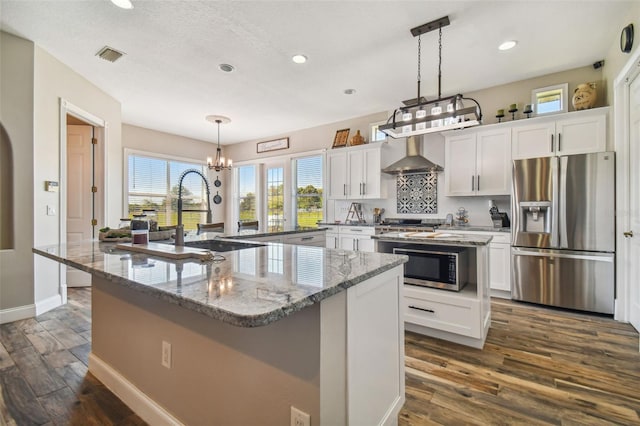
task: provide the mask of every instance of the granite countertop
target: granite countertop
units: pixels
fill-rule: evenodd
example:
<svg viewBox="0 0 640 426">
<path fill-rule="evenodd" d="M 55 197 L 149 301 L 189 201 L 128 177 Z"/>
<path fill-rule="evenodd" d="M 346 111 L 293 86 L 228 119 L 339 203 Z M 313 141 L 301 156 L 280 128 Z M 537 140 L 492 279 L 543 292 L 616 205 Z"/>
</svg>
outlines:
<svg viewBox="0 0 640 426">
<path fill-rule="evenodd" d="M 381 224 L 370 222 L 372 223 L 367 222 L 363 223 L 364 222 L 318 222 L 319 227 L 320 226 L 356 226 L 373 227 L 378 226 Z"/>
<path fill-rule="evenodd" d="M 449 226 L 443 225 L 438 228 L 438 231 L 445 232 L 448 230 L 462 231 L 477 232 L 498 232 L 511 233 L 511 227 L 504 227 L 498 228 L 491 226 L 485 226 L 463 225 L 459 225 Z"/>
<path fill-rule="evenodd" d="M 423 244 L 440 245 L 469 246 L 481 246 L 488 245 L 492 239 L 492 236 L 473 234 L 449 234 L 444 231 L 439 230 L 435 232 L 389 232 L 372 236 L 370 237 L 382 241 L 388 241 L 407 242 Z"/>
<path fill-rule="evenodd" d="M 199 235 L 192 233 L 188 233 L 184 241 L 188 241 L 209 240 L 215 238 L 240 239 L 249 239 L 253 238 L 274 236 L 305 233 L 323 231 L 327 229 L 319 225 L 319 227 L 296 227 L 286 228 L 281 231 L 271 231 L 249 230 L 233 231 L 221 233 L 219 232 L 204 232 Z"/>
<path fill-rule="evenodd" d="M 174 260 L 117 249 L 114 243 L 106 243 L 93 240 L 33 248 L 34 253 L 104 278 L 116 285 L 124 286 L 235 326 L 252 327 L 267 325 L 403 263 L 407 260 L 406 256 L 378 253 L 355 252 L 317 247 L 270 243 L 258 247 L 222 253 L 225 259 L 219 262 L 202 262 L 195 260 Z"/>
</svg>

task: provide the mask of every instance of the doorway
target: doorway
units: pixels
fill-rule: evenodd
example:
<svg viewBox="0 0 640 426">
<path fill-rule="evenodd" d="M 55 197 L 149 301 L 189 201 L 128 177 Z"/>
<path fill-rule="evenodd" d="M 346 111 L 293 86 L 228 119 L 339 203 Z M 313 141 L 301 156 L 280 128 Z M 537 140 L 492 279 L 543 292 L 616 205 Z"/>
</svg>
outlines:
<svg viewBox="0 0 640 426">
<path fill-rule="evenodd" d="M 60 176 L 60 238 L 62 243 L 71 243 L 75 241 L 97 239 L 100 227 L 104 227 L 106 198 L 104 181 L 106 128 L 105 121 L 61 99 L 60 127 L 61 131 L 60 138 L 61 165 Z M 91 274 L 61 264 L 60 275 L 60 291 L 62 302 L 66 304 L 66 288 L 91 286 Z"/>
<path fill-rule="evenodd" d="M 616 314 L 616 319 L 629 322 L 640 332 L 640 265 L 637 261 L 640 257 L 640 50 L 636 50 L 634 55 L 625 66 L 614 83 L 615 95 L 615 136 L 618 161 L 617 220 L 618 281 L 617 296 L 620 302 Z"/>
</svg>

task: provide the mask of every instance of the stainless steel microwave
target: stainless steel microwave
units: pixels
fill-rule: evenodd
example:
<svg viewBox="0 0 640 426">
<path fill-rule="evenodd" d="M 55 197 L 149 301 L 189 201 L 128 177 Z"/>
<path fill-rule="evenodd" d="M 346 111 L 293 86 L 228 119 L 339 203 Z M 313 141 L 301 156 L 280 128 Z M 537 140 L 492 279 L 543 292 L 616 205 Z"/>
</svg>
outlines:
<svg viewBox="0 0 640 426">
<path fill-rule="evenodd" d="M 401 248 L 393 248 L 393 253 L 408 256 L 409 260 L 404 265 L 404 284 L 437 288 L 455 291 L 460 291 L 467 284 L 468 276 L 468 252 L 466 247 L 447 247 L 443 246 L 433 247 L 426 246 L 412 247 L 405 246 Z"/>
</svg>

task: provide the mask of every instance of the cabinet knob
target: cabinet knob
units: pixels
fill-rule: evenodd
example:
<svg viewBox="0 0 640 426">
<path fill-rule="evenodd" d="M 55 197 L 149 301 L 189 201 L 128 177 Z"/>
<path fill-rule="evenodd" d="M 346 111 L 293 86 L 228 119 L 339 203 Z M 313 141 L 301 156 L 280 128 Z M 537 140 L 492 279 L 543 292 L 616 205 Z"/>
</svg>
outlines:
<svg viewBox="0 0 640 426">
<path fill-rule="evenodd" d="M 623 232 L 624 237 L 627 238 L 632 238 L 633 236 L 634 235 L 632 230 L 628 231 Z"/>
</svg>

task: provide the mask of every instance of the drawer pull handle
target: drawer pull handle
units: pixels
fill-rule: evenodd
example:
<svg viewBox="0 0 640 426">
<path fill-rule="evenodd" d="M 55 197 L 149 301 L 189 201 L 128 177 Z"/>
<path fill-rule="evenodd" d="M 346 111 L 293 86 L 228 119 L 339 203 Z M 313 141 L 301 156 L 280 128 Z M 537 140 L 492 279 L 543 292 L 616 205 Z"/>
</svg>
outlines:
<svg viewBox="0 0 640 426">
<path fill-rule="evenodd" d="M 302 237 L 301 240 L 304 241 L 311 240 L 315 238 L 313 236 L 309 236 L 307 237 Z"/>
<path fill-rule="evenodd" d="M 417 310 L 419 310 L 431 313 L 435 313 L 435 311 L 434 310 L 422 308 L 410 305 L 409 308 Z"/>
</svg>

